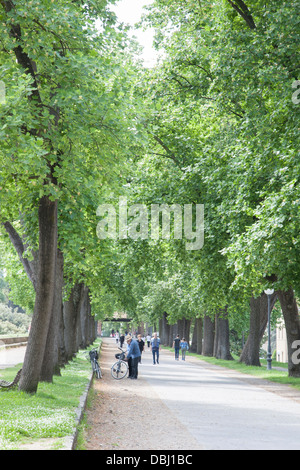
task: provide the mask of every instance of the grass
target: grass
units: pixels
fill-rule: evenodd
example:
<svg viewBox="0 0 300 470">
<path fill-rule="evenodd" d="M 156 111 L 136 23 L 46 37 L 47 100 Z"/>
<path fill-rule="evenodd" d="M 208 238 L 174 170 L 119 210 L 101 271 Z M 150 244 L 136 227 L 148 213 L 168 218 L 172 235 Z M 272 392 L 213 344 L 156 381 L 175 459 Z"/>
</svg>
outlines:
<svg viewBox="0 0 300 470">
<path fill-rule="evenodd" d="M 40 382 L 36 395 L 32 395 L 21 392 L 17 389 L 11 390 L 0 389 L 0 450 L 16 450 L 25 442 L 48 438 L 62 438 L 72 434 L 75 424 L 75 411 L 79 404 L 79 400 L 87 385 L 91 372 L 90 362 L 82 350 L 61 372 L 62 376 L 55 376 L 52 384 Z M 9 381 L 13 379 L 21 365 L 1 371 L 1 379 Z M 95 347 L 99 345 L 99 340 L 92 346 Z"/>
<path fill-rule="evenodd" d="M 246 374 L 248 374 L 263 379 L 282 384 L 289 385 L 299 390 L 300 390 L 300 378 L 288 377 L 288 365 L 285 363 L 281 363 L 276 361 L 272 361 L 272 371 L 267 370 L 266 365 L 267 364 L 266 360 L 261 360 L 262 367 L 248 366 L 244 363 L 240 363 L 237 357 L 230 361 L 218 359 L 211 357 L 204 356 L 193 353 L 188 352 L 186 356 L 192 356 L 208 363 L 227 368 Z M 284 371 L 280 370 L 276 370 L 275 367 L 284 368 Z M 174 349 L 170 348 L 165 348 L 169 350 L 174 351 Z"/>
</svg>

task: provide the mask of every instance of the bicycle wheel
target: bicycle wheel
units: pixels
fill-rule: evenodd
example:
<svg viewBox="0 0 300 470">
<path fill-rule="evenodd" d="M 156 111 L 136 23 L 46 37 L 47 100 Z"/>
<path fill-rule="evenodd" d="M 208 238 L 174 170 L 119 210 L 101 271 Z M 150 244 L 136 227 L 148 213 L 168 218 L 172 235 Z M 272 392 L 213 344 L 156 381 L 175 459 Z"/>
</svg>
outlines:
<svg viewBox="0 0 300 470">
<path fill-rule="evenodd" d="M 102 377 L 101 369 L 97 361 L 95 361 L 95 367 L 94 371 L 96 378 L 101 379 Z"/>
<path fill-rule="evenodd" d="M 111 374 L 114 379 L 119 380 L 125 378 L 128 372 L 128 365 L 126 362 L 122 361 L 116 361 L 111 368 Z"/>
</svg>

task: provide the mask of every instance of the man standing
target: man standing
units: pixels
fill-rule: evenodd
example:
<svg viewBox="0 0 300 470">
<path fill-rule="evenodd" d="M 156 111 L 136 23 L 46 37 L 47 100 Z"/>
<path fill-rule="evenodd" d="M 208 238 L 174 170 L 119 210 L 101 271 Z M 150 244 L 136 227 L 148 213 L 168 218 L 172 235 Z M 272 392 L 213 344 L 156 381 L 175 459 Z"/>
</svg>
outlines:
<svg viewBox="0 0 300 470">
<path fill-rule="evenodd" d="M 138 377 L 138 366 L 139 358 L 141 355 L 139 346 L 136 340 L 132 339 L 132 337 L 127 335 L 126 340 L 128 346 L 127 358 L 130 362 L 131 361 L 130 373 L 129 378 L 133 379 L 137 379 Z"/>
<path fill-rule="evenodd" d="M 151 347 L 153 358 L 153 364 L 159 364 L 159 357 L 160 343 L 160 339 L 157 335 L 157 333 L 154 333 L 153 337 L 151 340 Z"/>
<path fill-rule="evenodd" d="M 173 342 L 173 346 L 175 349 L 175 360 L 179 360 L 180 343 L 180 338 L 179 333 L 176 338 L 175 338 Z"/>
</svg>

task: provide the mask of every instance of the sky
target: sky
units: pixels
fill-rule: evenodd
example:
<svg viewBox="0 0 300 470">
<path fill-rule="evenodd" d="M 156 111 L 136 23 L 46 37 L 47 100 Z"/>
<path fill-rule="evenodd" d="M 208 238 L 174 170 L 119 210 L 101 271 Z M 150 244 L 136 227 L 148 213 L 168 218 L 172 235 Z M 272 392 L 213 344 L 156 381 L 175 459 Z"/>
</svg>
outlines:
<svg viewBox="0 0 300 470">
<path fill-rule="evenodd" d="M 154 0 L 120 0 L 114 5 L 110 5 L 110 9 L 116 13 L 118 18 L 120 22 L 128 23 L 132 26 L 140 20 L 143 13 L 143 7 L 151 4 Z M 145 66 L 150 67 L 155 64 L 157 55 L 156 51 L 152 47 L 154 32 L 150 27 L 146 32 L 141 29 L 136 29 L 133 33 L 137 38 L 140 43 L 144 48 L 143 57 Z"/>
</svg>

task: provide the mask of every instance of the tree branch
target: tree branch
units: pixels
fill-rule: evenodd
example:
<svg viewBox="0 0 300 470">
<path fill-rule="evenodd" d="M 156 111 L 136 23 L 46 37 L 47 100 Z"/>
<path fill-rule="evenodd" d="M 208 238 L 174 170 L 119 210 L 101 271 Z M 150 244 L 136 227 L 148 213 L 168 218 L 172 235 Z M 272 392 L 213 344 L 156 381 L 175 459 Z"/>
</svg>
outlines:
<svg viewBox="0 0 300 470">
<path fill-rule="evenodd" d="M 255 29 L 256 25 L 250 12 L 247 6 L 244 2 L 243 0 L 235 0 L 235 2 L 231 0 L 227 0 L 230 4 L 245 21 L 249 27 L 251 29 Z"/>
<path fill-rule="evenodd" d="M 10 222 L 4 222 L 3 225 L 16 251 L 23 266 L 28 277 L 32 283 L 35 290 L 36 290 L 36 274 L 33 267 L 32 263 L 28 259 L 24 258 L 25 247 L 21 238 L 15 229 Z"/>
</svg>

